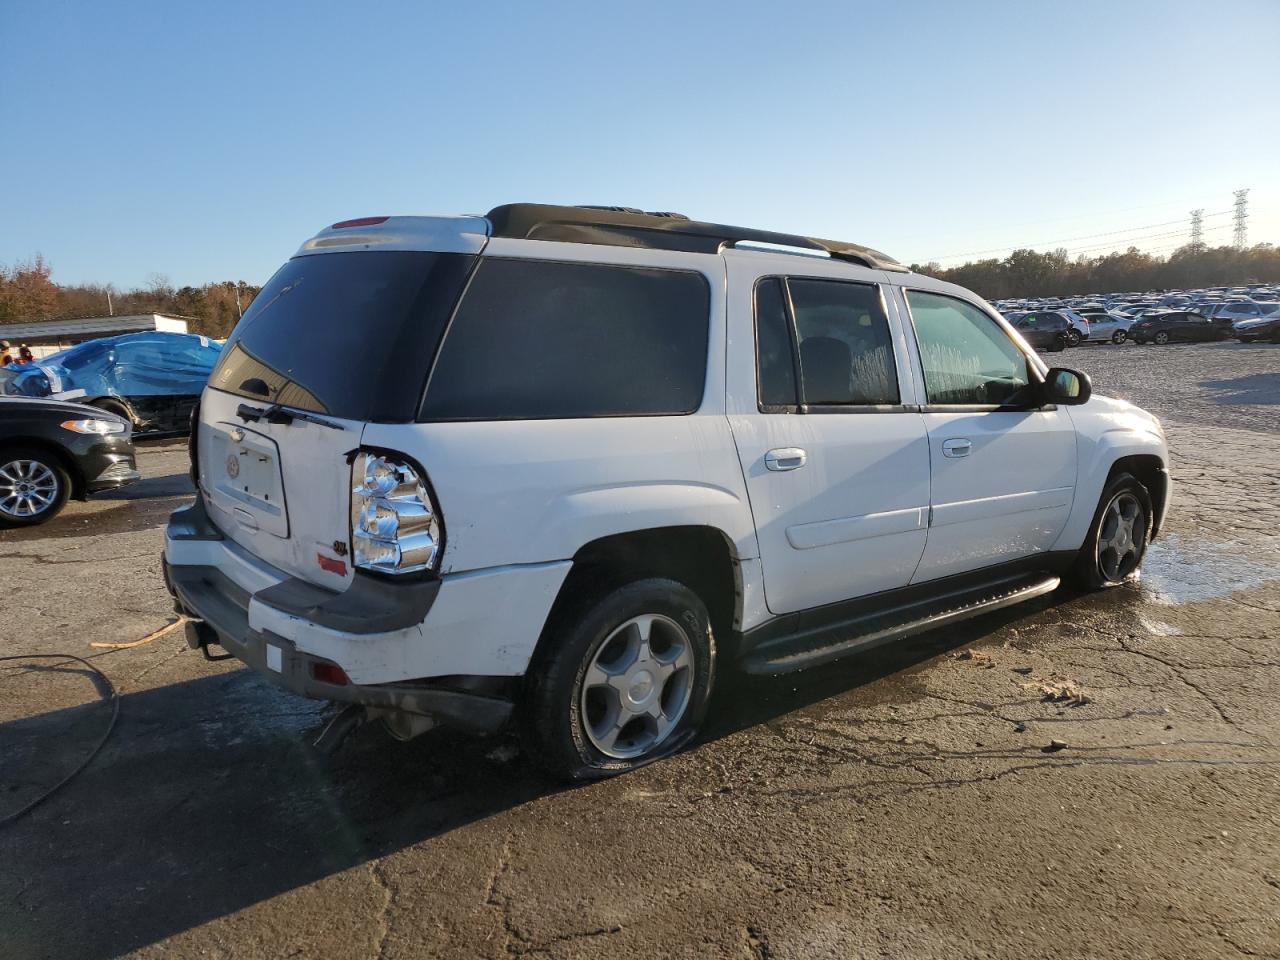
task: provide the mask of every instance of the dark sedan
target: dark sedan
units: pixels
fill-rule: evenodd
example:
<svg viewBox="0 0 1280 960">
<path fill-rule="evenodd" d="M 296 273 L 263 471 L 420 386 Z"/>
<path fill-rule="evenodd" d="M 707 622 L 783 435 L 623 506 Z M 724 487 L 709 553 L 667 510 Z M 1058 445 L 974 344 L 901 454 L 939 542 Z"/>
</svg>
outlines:
<svg viewBox="0 0 1280 960">
<path fill-rule="evenodd" d="M 1261 340 L 1280 343 L 1280 313 L 1267 318 L 1235 322 L 1233 326 L 1233 334 L 1242 344 Z"/>
<path fill-rule="evenodd" d="M 1206 318 L 1195 312 L 1171 311 L 1143 316 L 1131 325 L 1128 336 L 1137 344 L 1153 343 L 1162 345 L 1174 341 L 1187 341 L 1198 342 L 1223 340 L 1231 335 L 1231 323 Z"/>
<path fill-rule="evenodd" d="M 89 494 L 121 486 L 138 479 L 131 424 L 121 417 L 90 406 L 62 401 L 9 397 L 0 397 L 0 526 L 32 526 L 56 516 L 70 497 L 85 499 Z"/>
</svg>

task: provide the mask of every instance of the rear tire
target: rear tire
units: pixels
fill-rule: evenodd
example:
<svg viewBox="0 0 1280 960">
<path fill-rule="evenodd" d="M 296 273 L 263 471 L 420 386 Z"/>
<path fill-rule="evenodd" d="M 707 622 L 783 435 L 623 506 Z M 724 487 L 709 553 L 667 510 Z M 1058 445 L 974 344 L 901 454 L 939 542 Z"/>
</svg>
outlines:
<svg viewBox="0 0 1280 960">
<path fill-rule="evenodd" d="M 0 451 L 0 527 L 29 527 L 45 522 L 59 513 L 65 504 L 71 490 L 71 480 L 66 470 L 57 457 L 40 448 L 13 446 Z"/>
<path fill-rule="evenodd" d="M 1079 346 L 1083 339 L 1082 334 L 1073 328 L 1067 335 L 1067 341 L 1069 346 L 1074 347 Z"/>
<path fill-rule="evenodd" d="M 714 681 L 715 647 L 705 603 L 689 588 L 671 579 L 649 578 L 594 594 L 554 615 L 529 669 L 518 713 L 520 731 L 527 753 L 550 775 L 573 782 L 621 774 L 674 752 L 694 738 L 704 718 Z"/>
<path fill-rule="evenodd" d="M 1102 494 L 1086 540 L 1077 556 L 1071 577 L 1079 588 L 1090 591 L 1110 588 L 1138 579 L 1152 529 L 1153 517 L 1150 495 L 1146 488 L 1131 474 L 1121 472 L 1112 477 Z"/>
<path fill-rule="evenodd" d="M 1170 338 L 1168 332 L 1162 330 L 1155 333 L 1153 339 L 1154 343 L 1158 345 L 1166 345 L 1169 341 Z"/>
</svg>

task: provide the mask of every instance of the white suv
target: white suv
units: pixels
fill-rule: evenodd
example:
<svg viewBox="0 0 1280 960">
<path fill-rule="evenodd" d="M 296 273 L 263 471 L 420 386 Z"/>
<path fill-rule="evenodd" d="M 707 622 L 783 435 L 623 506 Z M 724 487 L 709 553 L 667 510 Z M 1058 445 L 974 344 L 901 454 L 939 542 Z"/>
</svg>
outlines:
<svg viewBox="0 0 1280 960">
<path fill-rule="evenodd" d="M 1087 376 L 1048 367 L 984 301 L 964 289 L 913 273 L 868 247 L 620 209 L 514 204 L 469 217 L 375 217 L 337 223 L 304 244 L 260 292 L 229 341 L 198 406 L 192 446 L 200 495 L 167 526 L 164 571 L 195 648 L 219 645 L 290 691 L 353 705 L 346 715 L 381 719 L 396 736 L 409 737 L 441 722 L 480 732 L 515 724 L 534 756 L 556 773 L 575 779 L 621 772 L 688 743 L 703 720 L 718 668 L 770 675 L 819 666 L 860 649 L 1053 591 L 1066 574 L 1088 589 L 1133 579 L 1170 501 L 1166 445 L 1157 419 L 1124 402 L 1092 396 Z"/>
</svg>

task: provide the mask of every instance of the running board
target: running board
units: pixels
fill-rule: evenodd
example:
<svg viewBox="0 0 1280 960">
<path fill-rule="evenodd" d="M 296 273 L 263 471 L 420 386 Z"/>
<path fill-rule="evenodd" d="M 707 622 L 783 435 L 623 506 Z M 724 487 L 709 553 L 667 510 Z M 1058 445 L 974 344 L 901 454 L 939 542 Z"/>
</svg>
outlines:
<svg viewBox="0 0 1280 960">
<path fill-rule="evenodd" d="M 856 620 L 818 631 L 806 631 L 800 635 L 773 640 L 743 659 L 740 666 L 746 673 L 758 675 L 778 675 L 822 665 L 891 641 L 948 625 L 1051 593 L 1060 585 L 1060 577 L 1049 574 L 1031 574 L 987 584 L 985 588 L 953 593 L 909 606 L 868 614 Z M 834 634 L 843 638 L 832 642 L 815 645 L 813 640 Z"/>
</svg>

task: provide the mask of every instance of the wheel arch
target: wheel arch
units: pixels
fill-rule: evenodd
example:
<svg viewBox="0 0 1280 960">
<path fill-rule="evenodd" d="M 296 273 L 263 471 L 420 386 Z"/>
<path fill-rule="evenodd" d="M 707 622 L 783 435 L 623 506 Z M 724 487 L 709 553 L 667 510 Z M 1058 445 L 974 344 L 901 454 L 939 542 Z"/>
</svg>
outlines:
<svg viewBox="0 0 1280 960">
<path fill-rule="evenodd" d="M 1156 454 L 1137 454 L 1120 457 L 1111 465 L 1104 488 L 1118 473 L 1128 473 L 1134 476 L 1147 490 L 1151 500 L 1153 513 L 1151 539 L 1156 539 L 1164 520 L 1165 505 L 1167 501 L 1169 478 L 1164 462 Z"/>
<path fill-rule="evenodd" d="M 72 458 L 56 444 L 46 439 L 38 437 L 18 435 L 4 438 L 0 443 L 0 455 L 13 448 L 20 447 L 35 448 L 50 455 L 62 468 L 70 479 L 71 487 L 68 496 L 73 499 L 84 500 L 87 496 L 87 485 L 84 477 Z"/>
<path fill-rule="evenodd" d="M 717 526 L 689 524 L 636 530 L 602 536 L 583 545 L 572 557 L 572 567 L 562 583 L 546 619 L 533 656 L 548 642 L 549 627 L 576 603 L 632 581 L 652 577 L 666 578 L 682 583 L 699 596 L 707 607 L 720 654 L 733 657 L 732 644 L 741 627 L 743 590 L 741 565 L 733 539 Z"/>
</svg>

